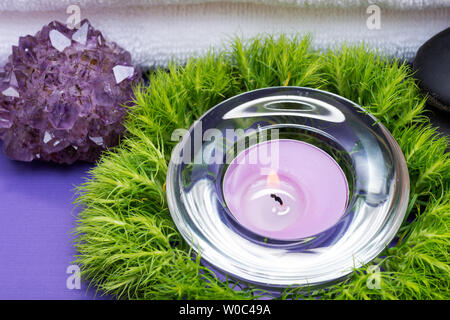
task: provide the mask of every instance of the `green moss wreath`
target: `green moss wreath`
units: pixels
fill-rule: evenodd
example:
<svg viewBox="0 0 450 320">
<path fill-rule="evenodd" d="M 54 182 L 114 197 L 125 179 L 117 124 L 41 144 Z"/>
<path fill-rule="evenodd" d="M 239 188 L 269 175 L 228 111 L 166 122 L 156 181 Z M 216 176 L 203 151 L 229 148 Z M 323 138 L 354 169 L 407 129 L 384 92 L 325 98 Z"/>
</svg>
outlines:
<svg viewBox="0 0 450 320">
<path fill-rule="evenodd" d="M 358 270 L 348 279 L 325 290 L 307 291 L 290 287 L 278 298 L 374 299 L 449 299 L 450 275 L 449 259 L 450 239 L 450 198 L 449 187 L 450 161 L 447 153 L 448 139 L 439 137 L 424 114 L 425 97 L 421 96 L 408 66 L 371 52 L 364 47 L 344 47 L 339 50 L 319 53 L 310 49 L 310 39 L 292 39 L 282 36 L 255 39 L 244 45 L 240 40 L 233 40 L 230 52 L 210 53 L 203 57 L 191 59 L 183 66 L 173 64 L 166 70 L 155 70 L 149 76 L 149 86 L 140 85 L 136 88 L 134 105 L 131 109 L 126 124 L 128 132 L 119 147 L 104 153 L 97 166 L 90 171 L 88 180 L 79 187 L 77 203 L 83 208 L 77 220 L 75 245 L 79 253 L 75 262 L 81 266 L 83 277 L 102 292 L 121 298 L 136 299 L 256 299 L 262 292 L 251 289 L 234 290 L 232 281 L 224 282 L 219 280 L 205 267 L 201 265 L 199 257 L 194 258 L 172 222 L 166 202 L 164 187 L 167 165 L 174 142 L 170 141 L 171 132 L 177 128 L 187 128 L 208 109 L 225 99 L 245 91 L 264 87 L 286 85 L 318 88 L 336 93 L 354 101 L 376 116 L 392 133 L 399 143 L 406 157 L 411 180 L 411 190 L 408 217 L 399 231 L 397 244 L 385 250 L 373 263 L 381 268 L 380 290 L 367 287 L 370 275 L 366 266 Z"/>
</svg>

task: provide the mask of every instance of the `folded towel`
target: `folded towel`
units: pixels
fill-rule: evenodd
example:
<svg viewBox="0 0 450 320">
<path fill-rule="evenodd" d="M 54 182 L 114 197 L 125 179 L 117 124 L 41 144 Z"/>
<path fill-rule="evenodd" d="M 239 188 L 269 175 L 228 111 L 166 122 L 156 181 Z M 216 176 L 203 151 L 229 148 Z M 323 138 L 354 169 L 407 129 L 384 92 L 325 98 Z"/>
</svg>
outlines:
<svg viewBox="0 0 450 320">
<path fill-rule="evenodd" d="M 450 0 L 406 0 L 402 1 L 382 0 L 377 1 L 380 11 L 379 29 L 368 28 L 367 21 L 373 16 L 373 12 L 367 12 L 367 8 L 374 1 L 354 0 L 255 0 L 251 1 L 237 0 L 225 2 L 210 0 L 192 0 L 188 1 L 166 0 L 133 0 L 129 1 L 109 0 L 80 0 L 76 2 L 81 10 L 81 18 L 88 18 L 94 26 L 102 31 L 108 39 L 114 41 L 131 52 L 134 62 L 144 67 L 165 66 L 171 59 L 183 62 L 190 56 L 201 54 L 213 47 L 220 49 L 227 45 L 227 40 L 236 35 L 249 39 L 259 34 L 311 34 L 313 38 L 313 48 L 322 49 L 338 46 L 345 42 L 350 43 L 366 42 L 369 46 L 390 55 L 406 59 L 413 58 L 419 46 L 434 34 L 450 26 Z M 11 51 L 11 46 L 17 44 L 19 36 L 36 33 L 45 24 L 53 20 L 66 21 L 69 16 L 65 9 L 73 2 L 68 0 L 48 0 L 28 1 L 4 0 L 0 5 L 0 64 L 5 63 Z"/>
<path fill-rule="evenodd" d="M 400 9 L 419 9 L 448 7 L 450 4 L 448 0 L 338 0 L 340 1 L 332 0 L 230 0 L 226 1 L 222 0 L 125 0 L 79 0 L 75 1 L 71 0 L 3 0 L 0 4 L 0 11 L 48 11 L 66 9 L 69 5 L 76 4 L 83 8 L 123 7 L 135 6 L 154 5 L 187 4 L 199 4 L 220 2 L 280 5 L 295 7 L 326 8 L 344 8 L 367 7 L 373 3 L 383 8 Z"/>
</svg>

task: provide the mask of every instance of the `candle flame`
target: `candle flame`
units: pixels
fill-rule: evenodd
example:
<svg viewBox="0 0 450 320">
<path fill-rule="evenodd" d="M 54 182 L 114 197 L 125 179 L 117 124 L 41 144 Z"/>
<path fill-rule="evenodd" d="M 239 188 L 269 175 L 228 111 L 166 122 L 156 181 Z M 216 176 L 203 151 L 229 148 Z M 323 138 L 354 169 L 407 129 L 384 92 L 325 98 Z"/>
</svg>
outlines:
<svg viewBox="0 0 450 320">
<path fill-rule="evenodd" d="M 279 187 L 280 185 L 279 177 L 278 176 L 276 172 L 277 171 L 272 170 L 269 174 L 267 178 L 267 186 L 272 187 Z"/>
</svg>

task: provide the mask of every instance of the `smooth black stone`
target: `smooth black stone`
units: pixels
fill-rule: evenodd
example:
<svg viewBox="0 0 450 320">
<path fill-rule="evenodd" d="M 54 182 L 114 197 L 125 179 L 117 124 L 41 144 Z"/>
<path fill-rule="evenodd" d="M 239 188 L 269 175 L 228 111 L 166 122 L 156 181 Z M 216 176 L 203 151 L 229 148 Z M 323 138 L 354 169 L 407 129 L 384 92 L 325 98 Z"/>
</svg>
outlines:
<svg viewBox="0 0 450 320">
<path fill-rule="evenodd" d="M 450 112 L 450 28 L 447 28 L 434 36 L 422 45 L 419 49 L 413 62 L 413 68 L 415 71 L 415 76 L 419 81 L 419 86 L 430 95 L 429 103 L 438 108 L 447 112 Z"/>
</svg>

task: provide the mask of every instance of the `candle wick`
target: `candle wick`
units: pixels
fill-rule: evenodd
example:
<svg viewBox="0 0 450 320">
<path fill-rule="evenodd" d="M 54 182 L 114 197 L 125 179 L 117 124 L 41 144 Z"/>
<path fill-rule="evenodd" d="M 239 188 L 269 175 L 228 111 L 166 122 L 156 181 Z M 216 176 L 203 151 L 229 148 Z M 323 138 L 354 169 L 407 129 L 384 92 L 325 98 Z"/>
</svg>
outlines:
<svg viewBox="0 0 450 320">
<path fill-rule="evenodd" d="M 270 194 L 271 197 L 274 198 L 275 201 L 279 202 L 282 207 L 283 203 L 282 199 L 275 194 Z"/>
</svg>

